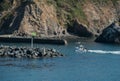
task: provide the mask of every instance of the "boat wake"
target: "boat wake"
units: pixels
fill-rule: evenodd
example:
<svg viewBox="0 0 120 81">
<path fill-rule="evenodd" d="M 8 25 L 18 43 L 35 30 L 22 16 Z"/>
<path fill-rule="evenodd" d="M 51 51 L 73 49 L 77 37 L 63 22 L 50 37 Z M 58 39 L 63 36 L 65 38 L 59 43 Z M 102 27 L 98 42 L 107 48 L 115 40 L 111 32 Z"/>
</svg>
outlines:
<svg viewBox="0 0 120 81">
<path fill-rule="evenodd" d="M 75 51 L 79 53 L 91 53 L 104 54 L 115 54 L 120 55 L 120 51 L 115 51 L 103 50 L 93 50 L 85 48 L 84 45 L 81 44 L 81 42 L 77 42 L 77 44 L 80 46 L 75 47 L 76 50 Z"/>
<path fill-rule="evenodd" d="M 80 49 L 82 48 L 78 47 L 76 47 L 76 50 L 75 51 L 79 53 L 89 53 L 87 52 L 92 53 L 105 54 L 116 54 L 120 55 L 120 51 L 113 51 L 101 50 L 89 50 L 85 48 Z"/>
<path fill-rule="evenodd" d="M 120 54 L 120 51 L 111 51 L 99 50 L 89 50 L 87 51 L 93 53 L 106 54 Z"/>
</svg>

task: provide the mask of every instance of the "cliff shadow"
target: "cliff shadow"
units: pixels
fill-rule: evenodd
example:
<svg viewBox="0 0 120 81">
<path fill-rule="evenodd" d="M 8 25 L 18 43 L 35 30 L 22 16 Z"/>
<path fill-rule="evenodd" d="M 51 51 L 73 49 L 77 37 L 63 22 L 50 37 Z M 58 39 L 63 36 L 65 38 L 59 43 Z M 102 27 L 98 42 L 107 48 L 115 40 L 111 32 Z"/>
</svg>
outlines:
<svg viewBox="0 0 120 81">
<path fill-rule="evenodd" d="M 15 11 L 9 13 L 2 19 L 0 27 L 0 35 L 9 34 L 15 33 L 13 32 L 17 30 L 18 30 L 23 19 L 24 18 L 25 8 L 28 4 L 27 2 L 23 2 L 19 7 L 15 9 Z"/>
<path fill-rule="evenodd" d="M 93 36 L 92 32 L 89 31 L 86 26 L 85 26 L 81 24 L 76 20 L 73 20 L 71 23 L 73 24 L 69 24 L 68 22 L 67 27 L 67 32 L 70 34 L 75 35 L 81 37 L 92 37 Z"/>
</svg>

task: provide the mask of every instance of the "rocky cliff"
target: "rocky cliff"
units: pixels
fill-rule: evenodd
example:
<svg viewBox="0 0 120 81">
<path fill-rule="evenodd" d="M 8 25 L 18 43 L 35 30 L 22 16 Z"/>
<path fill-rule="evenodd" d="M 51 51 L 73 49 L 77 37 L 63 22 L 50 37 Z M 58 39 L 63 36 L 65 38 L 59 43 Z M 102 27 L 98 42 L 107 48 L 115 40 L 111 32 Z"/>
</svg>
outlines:
<svg viewBox="0 0 120 81">
<path fill-rule="evenodd" d="M 102 35 L 101 33 L 99 37 L 96 37 L 98 38 L 94 41 L 98 42 L 105 43 L 119 43 L 120 45 L 120 22 L 115 22 L 113 23 L 103 30 Z"/>
<path fill-rule="evenodd" d="M 118 20 L 120 17 L 120 0 L 1 0 L 0 5 L 0 33 L 1 35 L 6 34 L 12 34 L 16 35 L 25 36 L 31 35 L 32 32 L 36 32 L 38 37 L 54 36 L 58 36 L 67 35 L 68 33 L 76 35 L 83 37 L 90 37 L 94 35 L 99 35 L 103 29 L 113 22 L 114 20 Z"/>
</svg>

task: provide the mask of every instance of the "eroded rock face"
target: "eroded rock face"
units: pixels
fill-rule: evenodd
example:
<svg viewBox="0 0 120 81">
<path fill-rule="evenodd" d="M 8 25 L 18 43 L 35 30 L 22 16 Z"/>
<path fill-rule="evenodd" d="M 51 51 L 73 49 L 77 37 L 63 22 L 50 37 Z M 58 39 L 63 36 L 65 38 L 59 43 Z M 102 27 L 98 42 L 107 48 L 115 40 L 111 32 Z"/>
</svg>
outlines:
<svg viewBox="0 0 120 81">
<path fill-rule="evenodd" d="M 29 0 L 28 1 L 24 1 L 19 5 L 15 5 L 18 3 L 16 2 L 14 3 L 14 7 L 12 8 L 8 11 L 6 11 L 5 16 L 9 16 L 7 18 L 3 18 L 2 21 L 2 23 L 0 25 L 0 34 L 13 34 L 15 31 L 15 35 L 17 31 L 17 35 L 21 35 L 19 34 L 24 33 L 28 35 L 31 35 L 32 32 L 36 32 L 38 37 L 45 36 L 54 35 L 54 33 L 58 34 L 58 32 L 61 32 L 63 28 L 60 26 L 59 25 L 56 14 L 56 10 L 54 6 L 52 5 L 46 5 L 48 4 L 44 1 L 33 0 L 33 3 L 29 2 Z"/>
<path fill-rule="evenodd" d="M 28 37 L 31 33 L 32 32 L 36 32 L 37 36 L 40 37 L 45 37 L 62 35 L 66 35 L 66 30 L 68 27 L 69 32 L 79 36 L 82 37 L 91 37 L 91 33 L 94 35 L 99 35 L 104 28 L 115 20 L 120 17 L 120 0 L 108 0 L 104 1 L 98 0 L 84 0 L 86 1 L 79 0 L 75 0 L 77 1 L 71 0 L 68 4 L 68 1 L 66 0 L 59 0 L 61 1 L 55 0 L 6 0 L 4 1 L 11 2 L 11 6 L 7 9 L 2 12 L 0 12 L 0 35 L 3 34 L 12 34 L 14 33 L 15 35 L 24 36 L 28 35 Z M 72 28 L 65 25 L 70 24 L 71 26 L 71 23 L 75 23 L 72 26 Z M 76 18 L 77 22 L 76 21 L 72 22 L 70 21 L 75 20 Z"/>
<path fill-rule="evenodd" d="M 118 14 L 116 13 L 117 11 L 114 5 L 110 0 L 107 0 L 110 2 L 107 4 L 101 3 L 97 4 L 99 3 L 90 3 L 89 1 L 85 4 L 84 5 L 84 9 L 83 9 L 87 17 L 87 20 L 89 24 L 88 26 L 90 27 L 92 32 L 95 33 L 97 33 L 96 29 L 99 30 L 103 30 L 106 26 L 107 25 L 113 22 L 116 18 Z M 118 6 L 117 4 L 116 6 Z"/>
<path fill-rule="evenodd" d="M 87 30 L 87 27 L 83 25 L 76 20 L 74 21 L 73 22 L 73 26 L 68 28 L 68 32 L 70 32 L 72 34 L 79 35 L 77 36 L 84 37 L 91 37 L 93 35 L 89 30 L 88 28 Z"/>
<path fill-rule="evenodd" d="M 120 27 L 118 23 L 112 23 L 111 25 L 104 29 L 101 35 L 95 40 L 96 42 L 109 43 L 120 43 Z"/>
</svg>

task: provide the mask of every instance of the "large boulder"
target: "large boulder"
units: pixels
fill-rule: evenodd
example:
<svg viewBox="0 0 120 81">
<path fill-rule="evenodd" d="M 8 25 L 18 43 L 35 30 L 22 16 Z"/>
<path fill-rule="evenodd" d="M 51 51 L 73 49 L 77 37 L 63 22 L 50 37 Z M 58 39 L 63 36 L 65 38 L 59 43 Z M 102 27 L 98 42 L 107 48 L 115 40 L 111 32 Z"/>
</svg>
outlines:
<svg viewBox="0 0 120 81">
<path fill-rule="evenodd" d="M 117 23 L 113 23 L 103 30 L 102 34 L 95 40 L 96 42 L 109 43 L 120 43 L 120 29 L 119 22 Z"/>
</svg>

